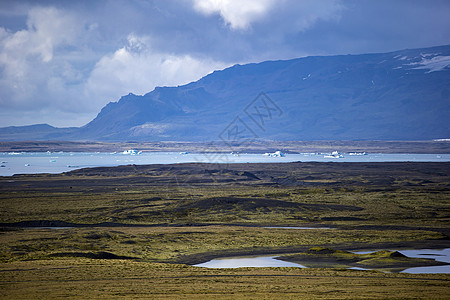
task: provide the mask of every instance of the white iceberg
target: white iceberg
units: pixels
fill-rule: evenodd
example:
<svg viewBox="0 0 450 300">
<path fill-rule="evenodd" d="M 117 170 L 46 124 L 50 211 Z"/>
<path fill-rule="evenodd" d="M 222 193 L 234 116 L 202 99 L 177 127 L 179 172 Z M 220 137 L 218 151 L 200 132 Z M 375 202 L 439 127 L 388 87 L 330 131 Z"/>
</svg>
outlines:
<svg viewBox="0 0 450 300">
<path fill-rule="evenodd" d="M 138 151 L 133 149 L 128 149 L 130 150 L 126 150 L 122 152 L 122 154 L 127 155 L 138 155 L 142 153 L 142 151 Z"/>
<path fill-rule="evenodd" d="M 324 158 L 343 158 L 344 156 L 340 153 L 337 151 L 333 151 L 332 153 L 324 156 Z"/>
<path fill-rule="evenodd" d="M 350 152 L 349 155 L 353 156 L 357 156 L 366 155 L 368 154 L 365 152 Z"/>
<path fill-rule="evenodd" d="M 285 157 L 285 154 L 280 151 L 276 151 L 273 153 L 267 153 L 263 154 L 264 156 L 273 157 Z"/>
</svg>

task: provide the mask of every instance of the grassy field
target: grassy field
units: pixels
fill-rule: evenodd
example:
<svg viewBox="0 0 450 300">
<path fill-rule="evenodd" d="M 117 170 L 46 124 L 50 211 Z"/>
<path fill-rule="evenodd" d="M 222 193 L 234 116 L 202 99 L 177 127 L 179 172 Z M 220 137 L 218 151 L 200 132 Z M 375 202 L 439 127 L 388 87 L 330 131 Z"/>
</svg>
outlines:
<svg viewBox="0 0 450 300">
<path fill-rule="evenodd" d="M 325 269 L 270 268 L 254 269 L 212 270 L 190 266 L 216 257 L 264 254 L 297 254 L 297 259 L 314 247 L 327 247 L 338 251 L 347 250 L 419 248 L 450 248 L 450 163 L 287 163 L 283 164 L 197 164 L 130 166 L 84 169 L 56 175 L 19 175 L 0 178 L 0 275 L 0 297 L 5 298 L 109 298 L 122 296 L 128 298 L 255 298 L 446 298 L 450 293 L 450 275 L 389 273 L 349 270 L 343 268 Z M 267 226 L 310 226 L 319 228 L 312 230 L 274 229 Z M 385 264 L 392 257 L 378 257 L 374 262 Z M 41 227 L 65 227 L 58 230 Z"/>
<path fill-rule="evenodd" d="M 121 260 L 97 260 L 77 259 L 79 260 L 35 261 L 24 261 L 0 265 L 1 276 L 0 281 L 0 295 L 9 299 L 53 299 L 57 298 L 84 299 L 138 298 L 145 299 L 351 299 L 359 298 L 382 299 L 415 299 L 419 298 L 448 299 L 449 276 L 437 274 L 420 275 L 337 269 L 260 268 L 246 268 L 230 270 L 197 268 L 184 265 L 173 265 Z"/>
</svg>

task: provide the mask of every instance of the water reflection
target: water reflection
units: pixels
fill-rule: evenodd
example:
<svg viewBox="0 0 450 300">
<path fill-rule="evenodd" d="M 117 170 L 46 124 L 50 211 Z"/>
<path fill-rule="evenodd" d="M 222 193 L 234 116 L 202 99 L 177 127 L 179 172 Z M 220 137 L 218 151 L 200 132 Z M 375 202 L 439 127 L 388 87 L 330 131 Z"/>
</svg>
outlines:
<svg viewBox="0 0 450 300">
<path fill-rule="evenodd" d="M 279 227 L 275 226 L 273 227 L 265 227 L 263 228 L 272 229 L 293 229 L 306 230 L 323 229 L 333 229 L 335 228 L 325 227 Z"/>
<path fill-rule="evenodd" d="M 439 273 L 444 274 L 450 274 L 450 265 L 445 265 L 443 266 L 437 266 L 421 267 L 409 268 L 403 271 L 401 271 L 401 273 L 420 274 L 435 274 Z"/>
<path fill-rule="evenodd" d="M 415 250 L 404 250 L 398 251 L 409 257 L 420 258 L 428 258 L 443 262 L 450 263 L 450 248 L 446 248 L 448 249 L 438 250 L 425 249 Z M 421 267 L 409 268 L 401 272 L 406 273 L 416 274 L 425 273 L 441 273 L 450 274 L 450 265 L 445 265 L 443 266 L 435 266 Z"/>
<path fill-rule="evenodd" d="M 224 258 L 214 259 L 207 262 L 195 265 L 199 267 L 214 268 L 230 268 L 253 267 L 292 267 L 307 268 L 300 264 L 274 259 L 278 256 L 255 256 L 253 257 L 242 257 Z M 440 250 L 421 249 L 415 250 L 398 250 L 407 257 L 416 258 L 425 258 L 434 259 L 438 261 L 450 263 L 450 248 Z M 419 274 L 428 273 L 441 273 L 450 274 L 450 265 L 445 265 L 443 266 L 438 266 L 418 267 L 410 268 L 400 271 L 403 273 Z M 361 270 L 371 270 L 357 267 L 352 267 L 348 269 Z M 353 252 L 355 253 L 361 254 L 373 252 L 373 251 Z"/>
<path fill-rule="evenodd" d="M 257 257 L 238 257 L 232 258 L 214 259 L 207 262 L 195 265 L 199 267 L 214 268 L 231 268 L 254 267 L 293 267 L 306 268 L 299 264 L 288 262 L 283 261 L 275 259 L 276 256 L 259 256 Z"/>
</svg>

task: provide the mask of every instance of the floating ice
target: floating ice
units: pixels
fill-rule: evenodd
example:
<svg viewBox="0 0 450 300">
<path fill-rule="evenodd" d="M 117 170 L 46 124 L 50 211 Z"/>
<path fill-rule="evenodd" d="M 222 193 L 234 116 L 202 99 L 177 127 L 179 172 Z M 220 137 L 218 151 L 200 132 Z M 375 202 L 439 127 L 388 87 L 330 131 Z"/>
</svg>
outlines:
<svg viewBox="0 0 450 300">
<path fill-rule="evenodd" d="M 264 156 L 273 157 L 285 157 L 285 154 L 280 151 L 276 151 L 273 153 L 267 153 L 263 154 Z"/>
</svg>

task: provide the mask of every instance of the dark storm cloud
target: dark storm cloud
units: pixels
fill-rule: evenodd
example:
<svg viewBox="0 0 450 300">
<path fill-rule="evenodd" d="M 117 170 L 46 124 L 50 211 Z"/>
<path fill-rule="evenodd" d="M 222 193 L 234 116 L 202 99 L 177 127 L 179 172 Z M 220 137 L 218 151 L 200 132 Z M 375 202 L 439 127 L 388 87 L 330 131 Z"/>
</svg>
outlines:
<svg viewBox="0 0 450 300">
<path fill-rule="evenodd" d="M 450 12 L 450 1 L 441 0 L 419 1 L 404 1 L 400 0 L 392 1 L 381 0 L 373 1 L 364 0 L 362 1 L 345 1 L 346 9 L 343 11 L 340 22 L 334 26 L 328 26 L 324 24 L 320 24 L 311 30 L 299 36 L 299 40 L 304 40 L 303 46 L 310 52 L 321 51 L 325 54 L 383 52 L 408 48 L 420 48 L 446 44 L 450 44 L 450 20 L 448 16 Z"/>
</svg>

